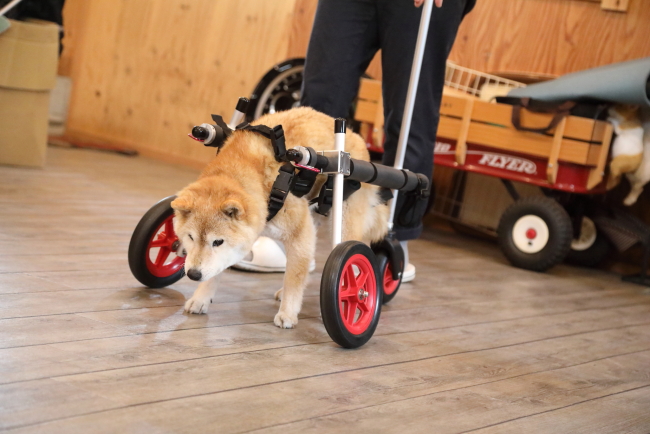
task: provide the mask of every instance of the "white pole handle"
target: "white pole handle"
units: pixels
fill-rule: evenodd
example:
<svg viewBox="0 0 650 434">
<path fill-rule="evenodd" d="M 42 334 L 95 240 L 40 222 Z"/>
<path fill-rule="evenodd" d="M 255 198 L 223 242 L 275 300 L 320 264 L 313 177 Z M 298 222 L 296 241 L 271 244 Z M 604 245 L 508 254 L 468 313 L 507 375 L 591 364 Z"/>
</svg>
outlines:
<svg viewBox="0 0 650 434">
<path fill-rule="evenodd" d="M 342 242 L 342 223 L 344 175 L 341 173 L 334 174 L 332 213 L 332 249 Z M 340 153 L 345 151 L 346 120 L 341 118 L 335 119 L 335 150 Z"/>
<path fill-rule="evenodd" d="M 395 160 L 393 168 L 402 169 L 410 132 L 411 122 L 420 74 L 422 62 L 434 0 L 424 0 L 424 2 L 415 50 L 406 100 Z M 388 224 L 389 230 L 392 230 L 393 226 L 398 191 L 393 189 L 393 197 Z"/>
<path fill-rule="evenodd" d="M 14 0 L 1 9 L 0 10 L 0 16 L 4 16 L 7 12 L 23 0 Z"/>
</svg>

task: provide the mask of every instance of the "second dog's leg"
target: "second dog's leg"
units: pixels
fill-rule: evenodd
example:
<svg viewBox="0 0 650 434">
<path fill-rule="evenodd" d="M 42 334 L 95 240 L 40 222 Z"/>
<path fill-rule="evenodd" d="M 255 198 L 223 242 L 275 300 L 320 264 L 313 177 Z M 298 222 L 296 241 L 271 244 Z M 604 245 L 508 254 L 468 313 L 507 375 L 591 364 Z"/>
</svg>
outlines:
<svg viewBox="0 0 650 434">
<path fill-rule="evenodd" d="M 187 300 L 184 307 L 184 311 L 189 313 L 202 314 L 207 313 L 210 304 L 215 294 L 217 287 L 217 276 L 216 276 L 204 282 L 201 282 L 191 298 Z"/>
<path fill-rule="evenodd" d="M 315 231 L 313 221 L 309 212 L 304 208 L 305 217 L 301 221 L 301 227 L 296 227 L 284 241 L 287 259 L 286 271 L 282 290 L 275 294 L 281 297 L 281 303 L 279 311 L 274 320 L 275 325 L 281 328 L 292 328 L 298 323 L 298 314 L 301 308 L 304 289 L 307 283 L 309 272 L 309 265 L 314 257 L 315 249 Z"/>
</svg>

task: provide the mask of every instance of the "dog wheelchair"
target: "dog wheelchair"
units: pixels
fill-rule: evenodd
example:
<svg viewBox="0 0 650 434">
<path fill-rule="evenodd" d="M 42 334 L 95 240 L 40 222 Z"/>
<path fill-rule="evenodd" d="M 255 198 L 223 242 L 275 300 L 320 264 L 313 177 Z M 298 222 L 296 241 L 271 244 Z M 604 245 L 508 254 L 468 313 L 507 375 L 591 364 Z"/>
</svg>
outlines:
<svg viewBox="0 0 650 434">
<path fill-rule="evenodd" d="M 281 208 L 288 193 L 301 197 L 310 192 L 318 175 L 324 174 L 328 177 L 317 198 L 312 200 L 316 213 L 325 214 L 332 213 L 332 250 L 323 270 L 320 288 L 320 304 L 323 321 L 329 336 L 343 348 L 356 348 L 362 346 L 372 337 L 379 321 L 381 306 L 394 298 L 400 286 L 405 265 L 403 251 L 392 230 L 395 217 L 397 192 L 407 195 L 406 206 L 400 213 L 400 222 L 419 219 L 420 211 L 427 204 L 431 188 L 427 176 L 402 169 L 424 49 L 433 3 L 427 0 L 424 6 L 420 25 L 394 168 L 352 158 L 345 151 L 346 119 L 336 119 L 334 127 L 334 150 L 317 152 L 313 148 L 298 146 L 287 149 L 282 127 L 252 126 L 244 121 L 249 101 L 241 97 L 228 125 L 217 115 L 211 115 L 215 123 L 195 126 L 189 136 L 205 145 L 220 148 L 235 130 L 248 130 L 262 135 L 270 140 L 277 161 L 283 163 L 271 191 L 268 203 L 268 222 Z M 148 287 L 159 288 L 173 284 L 184 276 L 184 253 L 173 226 L 174 212 L 170 204 L 176 196 L 170 196 L 155 204 L 142 218 L 135 229 L 130 242 L 128 256 L 130 269 L 137 280 Z M 342 242 L 342 215 L 344 198 L 358 190 L 362 182 L 382 187 L 382 196 L 387 202 L 391 197 L 388 234 L 382 241 L 371 246 L 353 240 Z"/>
<path fill-rule="evenodd" d="M 261 134 L 270 140 L 276 160 L 282 164 L 269 196 L 267 221 L 271 220 L 282 207 L 289 193 L 301 197 L 310 192 L 319 174 L 328 176 L 318 195 L 311 202 L 315 212 L 325 215 L 332 214 L 333 249 L 324 267 L 320 290 L 320 302 L 323 321 L 330 337 L 341 346 L 354 349 L 366 343 L 375 331 L 380 315 L 381 305 L 391 300 L 399 290 L 404 266 L 404 255 L 400 244 L 391 232 L 380 242 L 369 246 L 359 241 L 342 241 L 342 211 L 344 198 L 359 189 L 362 182 L 385 187 L 381 195 L 387 200 L 392 196 L 391 189 L 411 196 L 414 204 L 426 203 L 429 193 L 429 182 L 427 176 L 352 158 L 345 150 L 346 119 L 335 119 L 335 150 L 316 152 L 313 148 L 299 146 L 287 149 L 282 127 L 253 126 L 243 121 L 248 100 L 241 97 L 230 123 L 226 124 L 220 116 L 212 115 L 215 124 L 203 124 L 193 128 L 190 137 L 206 145 L 219 149 L 234 131 L 245 130 Z M 133 233 L 129 247 L 129 264 L 134 277 L 144 285 L 155 288 L 171 285 L 184 276 L 184 260 L 182 248 L 173 228 L 174 212 L 170 205 L 176 196 L 170 196 L 155 204 L 142 218 Z"/>
</svg>

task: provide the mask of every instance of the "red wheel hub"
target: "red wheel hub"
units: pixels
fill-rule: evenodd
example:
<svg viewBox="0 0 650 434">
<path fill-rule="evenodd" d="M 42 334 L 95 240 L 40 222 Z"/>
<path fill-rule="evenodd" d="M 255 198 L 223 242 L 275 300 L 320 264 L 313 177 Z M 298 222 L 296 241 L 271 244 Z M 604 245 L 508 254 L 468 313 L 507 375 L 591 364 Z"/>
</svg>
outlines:
<svg viewBox="0 0 650 434">
<path fill-rule="evenodd" d="M 178 240 L 173 228 L 173 214 L 160 224 L 149 241 L 146 257 L 146 264 L 150 273 L 157 277 L 167 277 L 172 275 L 182 268 L 184 263 L 185 259 L 176 255 L 176 250 L 174 245 Z"/>
<path fill-rule="evenodd" d="M 531 228 L 527 230 L 525 236 L 530 240 L 534 239 L 537 237 L 537 233 L 535 229 L 534 229 Z"/>
<path fill-rule="evenodd" d="M 374 271 L 371 263 L 363 254 L 355 254 L 345 263 L 339 284 L 339 303 L 340 313 L 344 324 L 347 330 L 354 334 L 361 334 L 366 331 L 372 321 L 375 311 L 377 303 L 377 286 Z"/>
<path fill-rule="evenodd" d="M 392 294 L 398 287 L 400 280 L 394 280 L 392 276 L 392 267 L 389 260 L 387 262 L 384 271 L 383 276 L 384 294 L 388 295 Z"/>
</svg>

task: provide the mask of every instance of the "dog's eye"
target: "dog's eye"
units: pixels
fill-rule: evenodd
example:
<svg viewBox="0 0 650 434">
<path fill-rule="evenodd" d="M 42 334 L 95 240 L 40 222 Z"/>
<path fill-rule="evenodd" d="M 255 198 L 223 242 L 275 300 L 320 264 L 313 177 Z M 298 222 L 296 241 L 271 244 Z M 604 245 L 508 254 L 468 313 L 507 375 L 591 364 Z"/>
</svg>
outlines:
<svg viewBox="0 0 650 434">
<path fill-rule="evenodd" d="M 191 238 L 189 239 L 193 241 L 193 237 L 192 236 L 188 234 L 188 237 Z"/>
<path fill-rule="evenodd" d="M 217 247 L 223 244 L 224 240 L 220 239 L 219 240 L 215 240 L 213 243 L 213 247 Z"/>
</svg>

